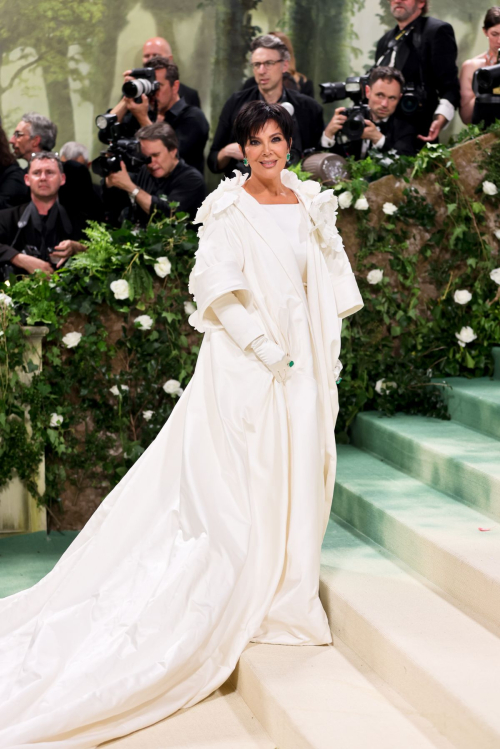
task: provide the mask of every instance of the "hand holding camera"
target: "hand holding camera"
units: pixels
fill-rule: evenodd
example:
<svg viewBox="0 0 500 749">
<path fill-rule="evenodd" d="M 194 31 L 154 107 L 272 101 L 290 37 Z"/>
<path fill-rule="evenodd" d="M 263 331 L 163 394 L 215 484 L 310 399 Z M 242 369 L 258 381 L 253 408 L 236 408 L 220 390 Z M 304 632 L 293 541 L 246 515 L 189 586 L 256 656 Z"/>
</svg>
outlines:
<svg viewBox="0 0 500 749">
<path fill-rule="evenodd" d="M 328 124 L 325 130 L 325 133 L 328 138 L 333 138 L 342 128 L 347 120 L 347 116 L 344 114 L 346 107 L 340 107 L 335 110 L 334 115 Z"/>
</svg>

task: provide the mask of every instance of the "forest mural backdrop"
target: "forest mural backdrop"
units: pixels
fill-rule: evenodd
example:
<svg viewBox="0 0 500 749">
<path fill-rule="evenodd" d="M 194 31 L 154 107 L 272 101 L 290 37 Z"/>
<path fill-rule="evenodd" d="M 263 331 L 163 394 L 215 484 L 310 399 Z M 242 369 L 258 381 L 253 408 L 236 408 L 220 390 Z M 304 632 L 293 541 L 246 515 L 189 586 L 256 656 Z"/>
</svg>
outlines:
<svg viewBox="0 0 500 749">
<path fill-rule="evenodd" d="M 199 90 L 204 109 L 214 124 L 226 97 L 239 87 L 247 73 L 246 60 L 249 41 L 256 32 L 279 28 L 290 34 L 295 46 L 298 69 L 318 83 L 362 72 L 371 62 L 375 42 L 392 23 L 386 0 L 26 0 L 18 3 L 0 0 L 2 22 L 0 28 L 0 115 L 8 135 L 24 111 L 33 110 L 47 115 L 59 125 L 58 146 L 75 139 L 92 146 L 96 154 L 94 117 L 119 100 L 122 70 L 140 64 L 140 50 L 144 40 L 154 35 L 165 36 L 170 42 L 184 81 Z M 432 0 L 431 13 L 454 24 L 459 46 L 459 62 L 483 50 L 482 17 L 491 3 L 481 1 L 473 4 L 468 0 Z"/>
</svg>

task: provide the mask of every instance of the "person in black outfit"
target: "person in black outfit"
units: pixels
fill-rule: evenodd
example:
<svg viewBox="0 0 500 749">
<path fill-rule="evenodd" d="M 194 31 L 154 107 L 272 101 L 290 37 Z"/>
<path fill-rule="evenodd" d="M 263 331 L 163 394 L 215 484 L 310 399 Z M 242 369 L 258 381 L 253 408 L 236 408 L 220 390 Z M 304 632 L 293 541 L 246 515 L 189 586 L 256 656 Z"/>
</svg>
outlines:
<svg viewBox="0 0 500 749">
<path fill-rule="evenodd" d="M 255 39 L 251 46 L 251 63 L 254 70 L 256 86 L 233 94 L 224 105 L 208 158 L 208 166 L 213 173 L 224 172 L 228 177 L 236 167 L 243 172 L 249 171 L 243 164 L 243 155 L 240 147 L 236 142 L 233 128 L 236 117 L 243 105 L 250 101 L 261 100 L 271 103 L 283 104 L 293 116 L 294 125 L 291 164 L 297 163 L 305 150 L 319 146 L 324 127 L 322 107 L 313 99 L 283 86 L 283 75 L 288 69 L 290 55 L 284 43 L 273 35 L 265 35 Z"/>
<path fill-rule="evenodd" d="M 361 140 L 348 141 L 343 137 L 342 128 L 347 119 L 344 113 L 346 107 L 338 107 L 326 128 L 322 140 L 323 146 L 344 157 L 352 156 L 357 160 L 363 159 L 374 149 L 380 152 L 396 151 L 398 155 L 415 156 L 419 149 L 416 126 L 411 121 L 399 115 L 398 109 L 405 83 L 402 73 L 395 68 L 377 67 L 371 71 L 366 89 L 367 103 L 370 109 L 371 119 L 365 120 L 366 126 Z"/>
<path fill-rule="evenodd" d="M 113 172 L 106 177 L 106 187 L 104 191 L 104 198 L 107 217 L 110 222 L 116 224 L 128 219 L 145 226 L 149 221 L 151 213 L 155 210 L 168 217 L 172 215 L 171 202 L 179 202 L 178 211 L 187 212 L 193 219 L 206 194 L 205 182 L 197 169 L 188 165 L 178 157 L 178 139 L 171 126 L 164 122 L 158 122 L 140 129 L 137 133 L 142 154 L 150 159 L 150 163 L 141 167 L 137 174 L 129 174 L 122 161 L 120 172 Z"/>
<path fill-rule="evenodd" d="M 177 66 L 165 58 L 156 56 L 147 61 L 147 67 L 153 68 L 160 87 L 155 93 L 153 101 L 143 94 L 140 105 L 126 96 L 112 111 L 121 123 L 121 135 L 125 138 L 133 138 L 139 128 L 161 121 L 167 122 L 175 130 L 179 143 L 179 155 L 188 165 L 195 167 L 203 175 L 204 167 L 204 149 L 208 138 L 209 124 L 200 108 L 189 105 L 179 94 L 179 72 Z"/>
<path fill-rule="evenodd" d="M 161 57 L 165 58 L 170 62 L 174 62 L 171 48 L 169 42 L 165 39 L 161 37 L 153 37 L 144 43 L 142 51 L 142 63 L 143 67 L 147 66 L 149 61 L 154 57 Z M 179 96 L 185 100 L 190 106 L 201 108 L 200 98 L 198 92 L 194 89 L 181 82 L 179 86 Z"/>
<path fill-rule="evenodd" d="M 427 0 L 390 0 L 392 13 L 399 25 L 384 35 L 377 44 L 375 59 L 377 65 L 396 67 L 402 72 L 407 83 L 420 87 L 424 93 L 424 100 L 416 114 L 412 116 L 419 133 L 420 147 L 426 142 L 436 141 L 442 129 L 453 117 L 456 109 L 460 104 L 460 89 L 457 64 L 457 47 L 453 27 L 448 23 L 426 16 L 428 5 Z"/>
<path fill-rule="evenodd" d="M 0 124 L 0 210 L 18 205 L 26 202 L 29 198 L 29 190 L 25 183 L 23 171 L 17 163 L 15 156 L 11 152 L 7 138 L 3 129 Z"/>
<path fill-rule="evenodd" d="M 61 162 L 55 154 L 47 152 L 39 152 L 31 158 L 25 179 L 26 185 L 30 188 L 31 201 L 18 206 L 0 211 L 0 278 L 6 279 L 11 273 L 31 273 L 39 269 L 51 274 L 55 267 L 60 267 L 72 254 L 86 250 L 80 242 L 85 221 L 73 221 L 58 200 L 58 193 L 65 180 Z"/>
<path fill-rule="evenodd" d="M 269 31 L 269 35 L 278 37 L 286 46 L 290 55 L 288 71 L 283 76 L 283 84 L 286 88 L 290 88 L 310 97 L 314 98 L 314 86 L 312 81 L 306 77 L 303 73 L 299 73 L 296 69 L 296 64 L 294 51 L 292 43 L 288 36 L 280 31 Z M 241 89 L 251 88 L 257 85 L 254 76 L 245 81 Z"/>
</svg>

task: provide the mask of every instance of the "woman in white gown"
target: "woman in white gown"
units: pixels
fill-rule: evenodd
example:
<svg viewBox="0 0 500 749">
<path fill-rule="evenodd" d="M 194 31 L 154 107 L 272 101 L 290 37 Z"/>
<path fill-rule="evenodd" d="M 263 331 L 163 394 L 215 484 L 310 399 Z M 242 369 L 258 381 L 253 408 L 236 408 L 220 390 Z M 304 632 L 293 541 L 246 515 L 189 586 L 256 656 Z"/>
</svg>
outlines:
<svg viewBox="0 0 500 749">
<path fill-rule="evenodd" d="M 285 169 L 293 122 L 283 107 L 254 101 L 240 115 L 235 129 L 253 175 L 226 180 L 205 201 L 198 214 L 200 244 L 190 285 L 198 306 L 192 322 L 205 333 L 194 376 L 156 440 L 102 504 L 51 572 L 32 588 L 0 601 L 0 749 L 84 749 L 140 729 L 206 697 L 229 677 L 248 641 L 300 645 L 331 643 L 330 629 L 318 596 L 320 548 L 330 508 L 335 468 L 334 425 L 338 407 L 336 383 L 339 367 L 341 318 L 361 308 L 361 297 L 335 225 L 336 200 L 331 191 L 322 192 L 316 182 L 303 182 Z"/>
</svg>

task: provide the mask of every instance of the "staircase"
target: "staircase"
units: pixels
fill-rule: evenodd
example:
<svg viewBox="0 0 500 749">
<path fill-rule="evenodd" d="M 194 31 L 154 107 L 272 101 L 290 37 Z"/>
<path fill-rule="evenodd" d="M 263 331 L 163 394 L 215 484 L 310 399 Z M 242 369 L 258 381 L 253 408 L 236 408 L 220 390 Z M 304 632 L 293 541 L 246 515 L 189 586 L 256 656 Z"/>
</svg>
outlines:
<svg viewBox="0 0 500 749">
<path fill-rule="evenodd" d="M 495 350 L 495 379 L 447 380 L 452 387 L 446 394 L 451 420 L 446 422 L 415 416 L 382 417 L 377 412 L 358 415 L 353 432 L 353 445 L 339 447 L 338 471 L 331 518 L 324 542 L 320 591 L 333 633 L 334 647 L 297 647 L 249 645 L 229 683 L 198 706 L 179 713 L 153 727 L 112 743 L 119 749 L 164 748 L 291 749 L 497 749 L 500 745 L 500 348 Z"/>
</svg>

